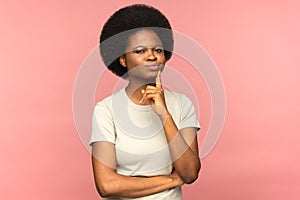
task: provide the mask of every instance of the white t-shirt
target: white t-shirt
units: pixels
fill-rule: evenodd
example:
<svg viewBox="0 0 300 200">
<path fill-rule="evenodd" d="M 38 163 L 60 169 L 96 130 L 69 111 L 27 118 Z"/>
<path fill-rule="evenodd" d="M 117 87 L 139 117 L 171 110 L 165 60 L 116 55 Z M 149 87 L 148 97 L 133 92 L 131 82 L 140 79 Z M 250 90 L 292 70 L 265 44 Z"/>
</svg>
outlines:
<svg viewBox="0 0 300 200">
<path fill-rule="evenodd" d="M 146 176 L 169 175 L 172 171 L 172 162 L 167 141 L 165 135 L 161 120 L 152 110 L 150 105 L 138 105 L 132 102 L 128 97 L 124 87 L 122 89 L 110 96 L 97 103 L 94 110 L 92 124 L 92 133 L 90 143 L 101 141 L 106 141 L 115 144 L 117 165 L 116 168 L 117 173 L 129 176 Z M 185 95 L 169 91 L 164 89 L 166 104 L 168 109 L 179 131 L 186 127 L 193 127 L 200 128 L 194 107 L 189 99 Z M 181 187 L 171 189 L 155 194 L 140 198 L 132 198 L 130 199 L 157 200 L 164 199 L 181 200 Z M 126 198 L 120 198 L 125 200 Z"/>
</svg>

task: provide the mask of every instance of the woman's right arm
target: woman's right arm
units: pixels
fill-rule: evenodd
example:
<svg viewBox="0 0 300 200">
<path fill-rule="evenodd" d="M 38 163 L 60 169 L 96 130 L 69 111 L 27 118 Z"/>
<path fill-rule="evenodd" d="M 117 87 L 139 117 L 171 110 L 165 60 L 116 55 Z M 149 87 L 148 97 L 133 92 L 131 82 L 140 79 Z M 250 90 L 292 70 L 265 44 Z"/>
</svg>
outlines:
<svg viewBox="0 0 300 200">
<path fill-rule="evenodd" d="M 133 177 L 121 175 L 116 172 L 116 164 L 115 147 L 113 143 L 107 142 L 94 142 L 92 146 L 92 162 L 96 186 L 99 193 L 102 197 L 116 197 L 133 198 L 145 196 L 160 192 L 183 184 L 183 182 L 175 170 L 171 175 L 162 176 L 144 177 Z"/>
</svg>

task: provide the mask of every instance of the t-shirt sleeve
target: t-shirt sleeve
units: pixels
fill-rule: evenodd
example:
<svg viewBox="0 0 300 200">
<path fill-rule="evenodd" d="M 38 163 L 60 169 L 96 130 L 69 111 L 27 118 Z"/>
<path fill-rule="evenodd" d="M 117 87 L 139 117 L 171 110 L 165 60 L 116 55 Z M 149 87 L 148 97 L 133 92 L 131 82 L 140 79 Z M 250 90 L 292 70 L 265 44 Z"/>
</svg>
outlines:
<svg viewBox="0 0 300 200">
<path fill-rule="evenodd" d="M 191 101 L 187 96 L 183 95 L 181 97 L 181 112 L 180 116 L 179 127 L 177 128 L 182 129 L 188 127 L 194 127 L 198 129 L 196 130 L 200 130 L 200 125 L 198 119 L 197 114 L 195 111 L 194 105 L 193 105 Z"/>
<path fill-rule="evenodd" d="M 115 144 L 115 128 L 111 111 L 103 102 L 98 102 L 95 107 L 93 112 L 92 121 L 92 131 L 90 141 L 90 145 L 95 142 L 99 141 L 103 141 L 110 142 Z"/>
</svg>

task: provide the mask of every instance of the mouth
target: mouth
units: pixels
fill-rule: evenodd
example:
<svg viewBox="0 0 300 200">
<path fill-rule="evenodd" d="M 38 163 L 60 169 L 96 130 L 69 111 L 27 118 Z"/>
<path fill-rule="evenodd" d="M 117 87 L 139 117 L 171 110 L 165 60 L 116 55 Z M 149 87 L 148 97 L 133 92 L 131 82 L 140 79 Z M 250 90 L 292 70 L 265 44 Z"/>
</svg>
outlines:
<svg viewBox="0 0 300 200">
<path fill-rule="evenodd" d="M 146 65 L 146 67 L 147 69 L 155 71 L 160 69 L 162 66 L 162 64 L 153 64 L 149 65 Z"/>
</svg>

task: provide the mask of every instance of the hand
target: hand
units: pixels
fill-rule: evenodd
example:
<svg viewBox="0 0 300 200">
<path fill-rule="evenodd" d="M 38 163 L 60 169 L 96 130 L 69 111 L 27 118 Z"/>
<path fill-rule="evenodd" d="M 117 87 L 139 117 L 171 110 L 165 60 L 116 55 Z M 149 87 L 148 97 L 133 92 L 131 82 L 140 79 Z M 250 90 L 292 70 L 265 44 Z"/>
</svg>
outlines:
<svg viewBox="0 0 300 200">
<path fill-rule="evenodd" d="M 184 182 L 178 174 L 176 170 L 174 168 L 172 172 L 169 176 L 170 177 L 176 182 L 176 185 L 177 183 L 179 187 L 180 186 L 184 184 Z"/>
<path fill-rule="evenodd" d="M 161 80 L 161 75 L 160 77 L 161 72 L 159 71 L 158 71 L 156 79 L 156 86 L 147 85 L 146 90 L 143 90 L 141 91 L 143 95 L 141 101 L 140 99 L 140 104 L 144 104 L 148 102 L 149 102 L 154 112 L 161 118 L 162 118 L 168 114 L 168 112 L 166 104 L 164 95 L 164 91 L 162 87 Z"/>
</svg>

